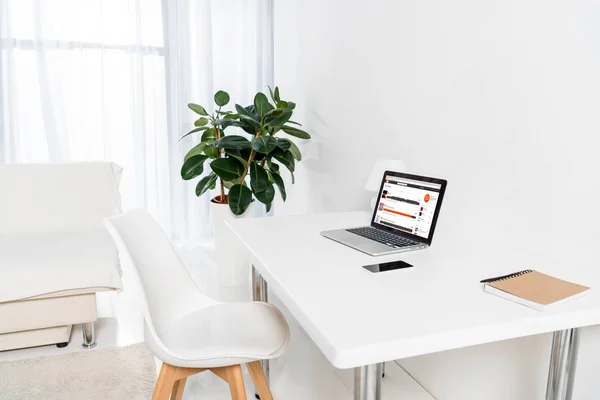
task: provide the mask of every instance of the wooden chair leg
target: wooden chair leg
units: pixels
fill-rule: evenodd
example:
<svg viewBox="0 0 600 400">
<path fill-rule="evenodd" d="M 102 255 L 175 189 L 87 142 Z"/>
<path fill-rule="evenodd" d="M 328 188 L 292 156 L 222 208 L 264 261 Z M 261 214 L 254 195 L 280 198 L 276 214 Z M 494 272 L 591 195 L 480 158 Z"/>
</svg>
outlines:
<svg viewBox="0 0 600 400">
<path fill-rule="evenodd" d="M 188 378 L 182 378 L 174 383 L 174 384 L 171 395 L 171 400 L 182 400 L 183 395 L 187 379 Z"/>
<path fill-rule="evenodd" d="M 227 380 L 229 384 L 232 400 L 247 400 L 241 367 L 239 364 L 227 367 Z"/>
<path fill-rule="evenodd" d="M 254 361 L 256 362 L 247 363 L 246 365 L 256 389 L 259 395 L 261 400 L 273 400 L 273 397 L 269 387 L 261 365 L 260 361 Z"/>
<path fill-rule="evenodd" d="M 185 386 L 188 375 L 189 376 L 205 371 L 207 368 L 191 368 L 177 367 L 163 362 L 152 400 L 181 400 Z"/>
<path fill-rule="evenodd" d="M 175 381 L 175 376 L 178 368 L 166 363 L 163 363 L 160 372 L 158 380 L 156 384 L 152 400 L 169 400 Z"/>
<path fill-rule="evenodd" d="M 210 368 L 210 371 L 225 381 L 228 382 L 228 377 L 227 370 L 228 372 L 228 367 L 218 367 L 216 368 Z"/>
</svg>

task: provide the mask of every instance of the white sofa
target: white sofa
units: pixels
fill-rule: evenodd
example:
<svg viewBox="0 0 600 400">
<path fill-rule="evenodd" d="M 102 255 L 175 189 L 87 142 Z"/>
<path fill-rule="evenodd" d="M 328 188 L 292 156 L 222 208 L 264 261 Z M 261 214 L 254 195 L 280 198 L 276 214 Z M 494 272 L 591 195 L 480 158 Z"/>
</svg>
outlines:
<svg viewBox="0 0 600 400">
<path fill-rule="evenodd" d="M 0 351 L 19 348 L 51 344 L 66 345 L 70 339 L 72 324 L 83 324 L 84 347 L 95 346 L 94 323 L 97 319 L 96 306 L 96 292 L 121 289 L 120 271 L 117 250 L 103 224 L 103 218 L 120 214 L 121 208 L 118 187 L 122 168 L 112 163 L 93 162 L 65 164 L 16 164 L 0 165 Z"/>
</svg>

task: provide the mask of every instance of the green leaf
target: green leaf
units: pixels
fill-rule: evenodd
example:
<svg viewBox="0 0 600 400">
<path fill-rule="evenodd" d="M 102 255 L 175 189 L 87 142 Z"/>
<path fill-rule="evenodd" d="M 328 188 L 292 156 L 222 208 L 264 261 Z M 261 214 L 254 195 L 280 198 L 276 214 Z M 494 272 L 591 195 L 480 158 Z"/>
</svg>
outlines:
<svg viewBox="0 0 600 400">
<path fill-rule="evenodd" d="M 256 152 L 254 158 L 254 160 L 258 161 L 262 161 L 267 155 L 264 155 L 266 154 Z"/>
<path fill-rule="evenodd" d="M 279 91 L 279 89 L 276 85 L 274 92 L 274 100 L 275 102 L 279 102 L 281 101 Z"/>
<path fill-rule="evenodd" d="M 260 120 L 260 116 L 257 112 L 255 107 L 254 104 L 253 104 L 246 107 L 245 108 L 256 121 L 258 121 Z"/>
<path fill-rule="evenodd" d="M 257 128 L 256 130 L 250 123 L 246 123 L 242 122 L 241 124 L 241 128 L 247 133 L 253 136 L 255 136 L 257 132 Z"/>
<path fill-rule="evenodd" d="M 254 192 L 255 197 L 262 203 L 264 204 L 268 204 L 272 203 L 273 200 L 275 195 L 275 190 L 273 186 L 270 182 L 267 181 L 267 185 L 263 191 L 258 192 Z"/>
<path fill-rule="evenodd" d="M 259 165 L 256 161 L 253 161 L 250 166 L 250 175 L 251 187 L 255 193 L 261 192 L 265 190 L 269 184 L 269 178 L 267 173 L 265 169 Z"/>
<path fill-rule="evenodd" d="M 244 171 L 244 167 L 239 161 L 234 158 L 218 158 L 210 163 L 211 169 L 221 178 L 226 181 L 228 181 L 240 178 Z"/>
<path fill-rule="evenodd" d="M 279 174 L 275 173 L 271 173 L 270 176 L 273 181 L 278 188 L 280 193 L 283 200 L 284 201 L 286 201 L 287 194 L 286 193 L 284 182 L 282 178 Z"/>
<path fill-rule="evenodd" d="M 240 115 L 240 121 L 247 125 L 250 128 L 255 132 L 261 130 L 261 126 L 259 122 L 254 119 L 255 118 L 245 115 Z"/>
<path fill-rule="evenodd" d="M 202 142 L 207 142 L 216 140 L 216 132 L 214 128 L 210 128 L 205 131 L 202 136 L 201 139 Z"/>
<path fill-rule="evenodd" d="M 289 139 L 278 138 L 277 141 L 277 147 L 284 151 L 286 151 L 290 149 L 291 145 L 291 141 L 287 140 Z"/>
<path fill-rule="evenodd" d="M 224 119 L 230 119 L 234 120 L 239 118 L 239 114 L 235 114 L 230 112 L 228 112 L 228 114 L 224 116 Z"/>
<path fill-rule="evenodd" d="M 292 136 L 302 139 L 310 139 L 311 137 L 308 133 L 300 129 L 286 125 L 283 125 L 281 129 L 286 133 Z"/>
<path fill-rule="evenodd" d="M 206 146 L 206 143 L 201 142 L 188 151 L 184 158 L 184 162 L 186 161 L 193 156 L 202 154 L 203 151 Z"/>
<path fill-rule="evenodd" d="M 233 111 L 223 111 L 218 110 L 214 111 L 219 115 L 221 115 L 225 116 L 233 113 L 231 112 Z"/>
<path fill-rule="evenodd" d="M 260 125 L 257 121 L 261 118 L 254 113 L 255 108 L 254 105 L 249 106 L 245 108 L 236 103 L 235 107 L 238 112 L 240 120 L 242 123 L 242 129 L 248 133 L 254 135 L 261 129 Z"/>
<path fill-rule="evenodd" d="M 198 183 L 195 191 L 197 196 L 199 197 L 214 186 L 218 178 L 217 174 L 212 173 L 211 174 L 201 179 Z"/>
<path fill-rule="evenodd" d="M 286 109 L 288 106 L 288 102 L 284 101 L 280 101 L 276 103 L 276 107 L 279 108 Z"/>
<path fill-rule="evenodd" d="M 289 124 L 292 124 L 300 126 L 301 126 L 303 125 L 295 121 L 290 120 L 286 122 Z"/>
<path fill-rule="evenodd" d="M 235 107 L 240 117 L 243 115 L 245 115 L 252 118 L 252 114 L 245 108 L 238 104 L 235 104 Z"/>
<path fill-rule="evenodd" d="M 260 136 L 253 139 L 251 143 L 252 148 L 257 152 L 267 154 L 274 150 L 277 145 L 277 139 L 271 136 Z"/>
<path fill-rule="evenodd" d="M 274 107 L 269 103 L 268 99 L 262 92 L 258 92 L 255 96 L 254 101 L 254 106 L 257 113 L 261 116 L 274 109 Z"/>
<path fill-rule="evenodd" d="M 191 134 L 209 129 L 209 127 L 205 126 L 203 127 L 196 128 L 190 131 L 184 135 L 179 139 L 179 141 Z"/>
<path fill-rule="evenodd" d="M 290 172 L 294 172 L 295 168 L 295 160 L 293 156 L 290 151 L 283 152 L 282 150 L 276 150 L 271 153 L 279 162 L 280 162 L 290 170 Z"/>
<path fill-rule="evenodd" d="M 269 85 L 268 87 L 268 91 L 269 89 L 270 96 L 274 103 L 278 103 L 277 102 L 275 99 L 274 93 L 271 87 Z"/>
<path fill-rule="evenodd" d="M 266 213 L 269 213 L 270 209 L 271 211 L 272 203 L 268 203 L 270 204 L 266 204 Z"/>
<path fill-rule="evenodd" d="M 241 122 L 234 119 L 229 118 L 225 118 L 217 120 L 216 124 L 221 126 L 224 131 L 227 127 L 232 126 L 242 127 L 243 125 Z"/>
<path fill-rule="evenodd" d="M 276 117 L 279 117 L 285 111 L 287 111 L 283 108 L 274 108 L 266 113 L 264 116 L 265 120 L 270 120 Z"/>
<path fill-rule="evenodd" d="M 272 118 L 271 118 L 267 121 L 265 120 L 266 125 L 274 127 L 278 127 L 283 125 L 284 124 L 289 120 L 292 115 L 293 112 L 290 110 L 284 110 L 279 116 Z"/>
<path fill-rule="evenodd" d="M 250 151 L 248 151 L 248 149 L 239 150 L 231 149 L 224 149 L 225 153 L 230 156 L 235 158 L 239 161 L 244 165 L 244 168 L 247 164 L 247 160 L 249 159 Z"/>
<path fill-rule="evenodd" d="M 233 214 L 238 216 L 241 215 L 245 212 L 252 201 L 252 192 L 249 188 L 244 185 L 240 184 L 234 184 L 229 191 L 228 195 L 229 203 L 229 207 Z"/>
<path fill-rule="evenodd" d="M 189 158 L 182 166 L 181 171 L 181 175 L 184 180 L 189 180 L 194 178 L 202 174 L 204 168 L 203 166 L 204 162 L 208 157 L 201 155 L 196 155 Z"/>
<path fill-rule="evenodd" d="M 204 154 L 210 158 L 215 159 L 217 158 L 219 154 L 219 150 L 217 147 L 213 146 L 206 146 L 204 150 Z"/>
<path fill-rule="evenodd" d="M 278 164 L 272 162 L 271 158 L 267 158 L 267 165 L 270 171 L 274 172 L 278 172 L 279 170 L 280 169 Z"/>
<path fill-rule="evenodd" d="M 219 90 L 219 91 L 215 93 L 214 98 L 215 103 L 219 106 L 224 106 L 229 103 L 230 99 L 230 97 L 228 93 L 221 90 Z"/>
<path fill-rule="evenodd" d="M 250 148 L 251 144 L 249 140 L 241 136 L 237 135 L 231 135 L 220 138 L 210 144 L 219 148 L 239 150 Z"/>
<path fill-rule="evenodd" d="M 287 102 L 287 106 L 286 108 L 291 111 L 295 109 L 296 105 L 294 102 Z"/>
<path fill-rule="evenodd" d="M 194 122 L 194 125 L 198 127 L 200 126 L 204 126 L 208 123 L 208 119 L 204 117 L 202 117 L 200 118 Z"/>
<path fill-rule="evenodd" d="M 283 149 L 281 150 L 286 150 L 279 146 L 281 140 L 286 142 L 289 143 L 289 149 L 287 149 L 297 161 L 303 160 L 302 159 L 302 155 L 299 149 L 296 144 L 292 141 L 287 139 L 281 138 L 280 138 L 278 142 L 278 147 Z"/>
<path fill-rule="evenodd" d="M 191 103 L 189 103 L 188 106 L 191 110 L 198 114 L 203 116 L 207 116 L 209 115 L 203 107 L 197 104 Z"/>
</svg>

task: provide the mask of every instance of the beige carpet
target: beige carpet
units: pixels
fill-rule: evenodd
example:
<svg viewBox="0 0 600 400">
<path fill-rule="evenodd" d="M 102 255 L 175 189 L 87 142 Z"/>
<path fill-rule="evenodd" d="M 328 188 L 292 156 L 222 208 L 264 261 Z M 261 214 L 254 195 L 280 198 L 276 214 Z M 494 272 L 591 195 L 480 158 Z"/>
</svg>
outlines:
<svg viewBox="0 0 600 400">
<path fill-rule="evenodd" d="M 68 399 L 95 400 L 147 400 L 151 398 L 156 379 L 154 358 L 143 343 L 127 347 L 85 351 L 56 356 L 0 363 L 0 400 L 64 400 Z"/>
</svg>

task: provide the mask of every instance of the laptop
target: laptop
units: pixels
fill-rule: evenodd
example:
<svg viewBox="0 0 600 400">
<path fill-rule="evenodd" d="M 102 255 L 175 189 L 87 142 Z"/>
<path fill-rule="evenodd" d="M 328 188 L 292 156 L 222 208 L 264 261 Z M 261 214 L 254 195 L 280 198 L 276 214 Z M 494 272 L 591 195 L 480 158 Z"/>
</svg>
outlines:
<svg viewBox="0 0 600 400">
<path fill-rule="evenodd" d="M 390 171 L 385 171 L 370 226 L 326 231 L 321 232 L 322 236 L 374 256 L 424 249 L 430 246 L 447 184 L 446 180 Z"/>
</svg>

